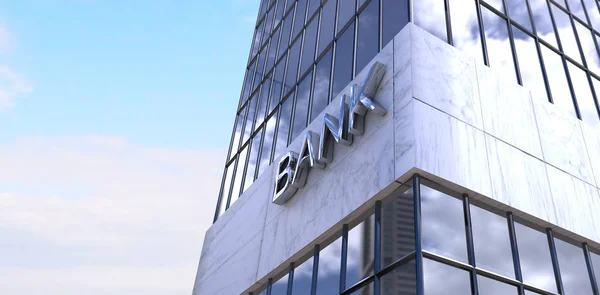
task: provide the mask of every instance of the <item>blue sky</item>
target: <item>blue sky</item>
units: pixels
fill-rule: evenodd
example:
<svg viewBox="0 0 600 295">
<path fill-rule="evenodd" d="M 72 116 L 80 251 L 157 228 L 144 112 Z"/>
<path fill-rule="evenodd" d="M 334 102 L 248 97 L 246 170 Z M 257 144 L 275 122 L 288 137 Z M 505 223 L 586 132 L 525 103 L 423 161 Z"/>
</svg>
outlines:
<svg viewBox="0 0 600 295">
<path fill-rule="evenodd" d="M 258 7 L 258 0 L 186 1 L 104 1 L 82 0 L 44 1 L 0 1 L 0 237 L 0 290 L 9 294 L 190 294 L 205 232 L 211 223 L 222 171 Z"/>
</svg>

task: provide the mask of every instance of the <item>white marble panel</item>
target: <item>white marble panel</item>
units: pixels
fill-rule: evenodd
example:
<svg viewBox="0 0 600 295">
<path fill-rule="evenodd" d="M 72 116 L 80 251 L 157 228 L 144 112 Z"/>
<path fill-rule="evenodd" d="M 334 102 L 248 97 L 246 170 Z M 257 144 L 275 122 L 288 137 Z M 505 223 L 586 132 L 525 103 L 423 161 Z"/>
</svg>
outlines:
<svg viewBox="0 0 600 295">
<path fill-rule="evenodd" d="M 477 70 L 483 120 L 484 131 L 524 151 L 529 154 L 543 160 L 543 157 L 530 92 L 521 86 L 515 83 L 513 79 L 498 74 L 492 69 L 482 64 L 476 63 Z"/>
<path fill-rule="evenodd" d="M 592 170 L 595 177 L 596 187 L 600 187 L 600 128 L 590 125 L 584 122 L 580 122 L 587 150 L 590 160 Z"/>
<path fill-rule="evenodd" d="M 502 203 L 541 219 L 546 220 L 552 223 L 556 223 L 555 205 L 553 201 L 547 176 L 545 165 L 542 161 L 519 150 L 487 134 L 486 139 L 489 159 L 493 193 L 488 196 Z"/>
<path fill-rule="evenodd" d="M 557 225 L 572 232 L 593 240 L 600 242 L 600 215 L 597 214 L 600 212 L 600 199 L 597 188 L 582 181 L 550 165 L 547 165 L 548 175 L 557 217 Z"/>
<path fill-rule="evenodd" d="M 491 195 L 491 188 L 484 133 L 481 131 L 431 107 L 416 100 L 414 101 L 415 121 L 416 160 L 417 167 L 427 173 L 434 175 L 479 194 L 486 195 Z"/>
<path fill-rule="evenodd" d="M 411 45 L 413 96 L 417 99 L 460 120 L 483 130 L 483 125 L 475 64 L 474 60 L 466 54 L 428 33 L 422 29 L 413 25 L 411 31 Z"/>
<path fill-rule="evenodd" d="M 593 184 L 595 183 L 579 120 L 572 116 L 563 112 L 550 103 L 541 101 L 534 100 L 533 103 L 537 122 L 545 161 L 550 164 L 573 175 L 578 178 L 588 183 Z"/>
<path fill-rule="evenodd" d="M 216 269 L 206 272 L 198 273 L 202 278 L 197 280 L 193 291 L 193 295 L 217 294 L 239 294 L 254 284 L 256 280 L 256 273 L 259 261 L 262 235 L 258 235 L 242 245 L 244 246 L 236 251 L 232 251 L 232 256 L 228 259 L 221 261 Z"/>
</svg>

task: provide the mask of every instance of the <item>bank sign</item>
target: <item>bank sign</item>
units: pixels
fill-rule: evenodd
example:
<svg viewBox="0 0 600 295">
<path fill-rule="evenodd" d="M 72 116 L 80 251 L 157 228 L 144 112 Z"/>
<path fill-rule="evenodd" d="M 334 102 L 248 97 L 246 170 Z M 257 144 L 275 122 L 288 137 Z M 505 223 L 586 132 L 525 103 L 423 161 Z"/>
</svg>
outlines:
<svg viewBox="0 0 600 295">
<path fill-rule="evenodd" d="M 305 185 L 308 174 L 311 168 L 324 169 L 328 163 L 332 163 L 334 142 L 350 146 L 353 141 L 353 135 L 361 135 L 364 130 L 365 115 L 369 110 L 380 116 L 384 116 L 388 112 L 380 105 L 373 100 L 385 74 L 386 66 L 376 61 L 369 71 L 365 81 L 358 92 L 356 84 L 352 85 L 350 92 L 349 106 L 346 102 L 346 94 L 341 99 L 338 117 L 325 113 L 319 135 L 309 130 L 304 138 L 299 154 L 291 151 L 282 156 L 277 166 L 278 170 L 275 179 L 275 188 L 272 202 L 279 205 L 283 205 L 301 188 Z"/>
</svg>

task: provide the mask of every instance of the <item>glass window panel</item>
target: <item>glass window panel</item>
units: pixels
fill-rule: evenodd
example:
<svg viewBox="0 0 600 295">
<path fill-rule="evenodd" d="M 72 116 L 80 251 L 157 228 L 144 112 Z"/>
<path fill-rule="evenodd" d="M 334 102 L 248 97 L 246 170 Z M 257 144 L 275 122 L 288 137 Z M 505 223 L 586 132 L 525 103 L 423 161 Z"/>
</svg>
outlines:
<svg viewBox="0 0 600 295">
<path fill-rule="evenodd" d="M 330 49 L 324 57 L 317 63 L 315 75 L 315 84 L 313 92 L 313 98 L 311 116 L 311 121 L 313 121 L 324 109 L 328 105 L 329 99 L 329 94 L 331 74 L 332 58 L 332 50 Z"/>
<path fill-rule="evenodd" d="M 386 267 L 411 252 L 415 249 L 414 220 L 414 206 L 412 188 L 407 189 L 409 190 L 395 194 L 385 199 L 382 203 L 381 234 L 381 263 L 382 267 Z"/>
<path fill-rule="evenodd" d="M 271 75 L 268 76 L 262 86 L 259 98 L 257 109 L 257 113 L 255 121 L 255 126 L 254 130 L 258 129 L 263 122 L 267 114 L 266 115 L 267 109 L 267 104 L 269 99 L 269 95 L 271 86 Z"/>
<path fill-rule="evenodd" d="M 504 9 L 503 3 L 502 1 L 504 0 L 486 0 L 483 2 L 486 2 L 499 11 L 503 13 L 505 12 Z"/>
<path fill-rule="evenodd" d="M 373 58 L 379 51 L 379 1 L 371 1 L 358 17 L 357 51 L 356 72 L 359 73 Z"/>
<path fill-rule="evenodd" d="M 250 137 L 252 133 L 254 120 L 256 111 L 256 107 L 258 99 L 257 100 L 257 95 L 254 95 L 254 96 L 250 101 L 248 105 L 248 113 L 246 117 L 246 122 L 245 124 L 242 145 L 246 143 L 246 142 Z"/>
<path fill-rule="evenodd" d="M 260 7 L 260 14 L 259 12 L 260 17 L 258 18 L 262 18 L 266 12 L 268 7 L 269 0 L 263 0 Z"/>
<path fill-rule="evenodd" d="M 565 294 L 593 295 L 590 281 L 584 254 L 581 248 L 558 239 L 554 239 L 559 264 L 560 272 Z"/>
<path fill-rule="evenodd" d="M 309 295 L 311 292 L 311 287 L 313 267 L 313 259 L 311 256 L 309 259 L 295 268 L 294 272 L 292 290 L 292 295 Z"/>
<path fill-rule="evenodd" d="M 358 9 L 362 8 L 362 6 L 369 0 L 358 0 Z"/>
<path fill-rule="evenodd" d="M 264 286 L 260 288 L 263 289 L 260 293 L 257 293 L 257 295 L 267 295 L 267 291 L 266 286 Z"/>
<path fill-rule="evenodd" d="M 321 0 L 309 0 L 308 6 L 308 10 L 307 17 L 309 18 L 313 16 L 318 9 L 320 5 Z"/>
<path fill-rule="evenodd" d="M 283 0 L 279 1 L 278 1 L 276 5 L 276 10 L 273 22 L 273 28 L 278 27 L 276 26 L 280 24 L 283 19 L 284 15 L 285 1 Z"/>
<path fill-rule="evenodd" d="M 354 41 L 354 24 L 352 24 L 342 35 L 338 40 L 335 48 L 336 52 L 335 57 L 332 91 L 332 100 L 350 83 L 353 77 L 353 73 Z"/>
<path fill-rule="evenodd" d="M 373 282 L 370 282 L 370 283 L 356 291 L 352 293 L 349 294 L 352 295 L 358 295 L 373 294 L 373 290 L 374 286 L 373 287 Z"/>
<path fill-rule="evenodd" d="M 450 2 L 450 10 L 452 26 L 452 30 L 454 46 L 470 55 L 481 62 L 483 62 L 483 53 L 481 43 L 481 38 L 480 34 L 476 8 L 478 6 L 471 0 L 455 0 Z"/>
<path fill-rule="evenodd" d="M 537 99 L 547 100 L 547 95 L 540 64 L 537 48 L 534 39 L 513 25 L 513 32 L 515 37 L 514 41 L 518 60 L 520 66 L 522 81 L 524 86 L 531 90 L 536 98 Z"/>
<path fill-rule="evenodd" d="M 252 86 L 253 76 L 254 72 L 254 68 L 252 65 L 251 68 L 246 71 L 246 74 L 242 91 L 241 98 L 240 106 L 244 104 L 247 100 L 250 94 L 250 89 Z"/>
<path fill-rule="evenodd" d="M 304 36 L 304 44 L 302 56 L 301 67 L 300 75 L 305 74 L 310 68 L 311 70 L 315 59 L 315 53 L 317 37 L 317 33 L 319 18 L 315 16 L 307 27 Z"/>
<path fill-rule="evenodd" d="M 286 295 L 287 293 L 288 278 L 289 276 L 290 275 L 286 274 L 284 276 L 277 281 L 272 284 L 271 289 L 271 295 Z"/>
<path fill-rule="evenodd" d="M 578 22 L 575 22 L 579 38 L 581 44 L 588 68 L 593 72 L 600 73 L 600 61 L 598 57 L 598 52 L 595 46 L 591 31 L 582 25 Z"/>
<path fill-rule="evenodd" d="M 277 137 L 274 160 L 277 164 L 278 160 L 278 157 L 284 152 L 288 145 L 288 141 L 289 133 L 291 122 L 291 118 L 293 106 L 294 96 L 294 92 L 292 92 L 288 98 L 283 102 L 280 112 L 280 117 L 277 132 Z"/>
<path fill-rule="evenodd" d="M 286 74 L 286 89 L 292 89 L 297 81 L 298 69 L 298 65 L 300 57 L 302 39 L 300 37 L 292 46 L 290 52 L 288 56 L 288 66 Z"/>
<path fill-rule="evenodd" d="M 232 188 L 229 206 L 230 208 L 234 202 L 239 198 L 241 189 L 242 182 L 244 175 L 245 166 L 247 161 L 248 147 L 250 145 L 246 145 L 241 151 L 237 160 L 237 167 L 235 173 L 234 179 L 232 184 Z"/>
<path fill-rule="evenodd" d="M 430 1 L 413 1 L 414 21 L 416 25 L 424 29 L 430 33 L 447 42 L 446 21 L 444 0 L 432 0 Z"/>
<path fill-rule="evenodd" d="M 590 252 L 590 256 L 594 270 L 594 274 L 596 279 L 596 282 L 599 286 L 600 288 L 600 255 Z"/>
<path fill-rule="evenodd" d="M 286 3 L 286 12 L 290 11 L 294 6 L 296 0 L 279 0 L 281 1 L 285 1 Z"/>
<path fill-rule="evenodd" d="M 568 62 L 568 67 L 575 93 L 581 116 L 583 121 L 591 125 L 600 125 L 600 120 L 592 94 L 588 79 L 587 78 L 587 74 L 579 68 L 570 62 Z"/>
<path fill-rule="evenodd" d="M 524 282 L 542 289 L 556 293 L 556 285 L 550 253 L 546 234 L 520 224 L 515 222 L 515 228 L 521 268 Z"/>
<path fill-rule="evenodd" d="M 589 17 L 591 21 L 592 25 L 592 27 L 599 31 L 600 28 L 600 15 L 598 11 L 598 7 L 596 1 L 597 0 L 583 0 L 585 6 Z"/>
<path fill-rule="evenodd" d="M 424 287 L 425 294 L 430 295 L 445 295 L 449 294 L 458 295 L 467 295 L 471 294 L 470 281 L 470 276 L 468 272 L 463 270 L 427 259 L 423 259 Z M 442 278 L 444 283 L 439 283 Z"/>
<path fill-rule="evenodd" d="M 305 19 L 306 11 L 308 0 L 298 0 L 296 9 L 295 14 L 294 28 L 293 30 L 292 39 L 296 38 L 303 28 L 305 24 Z"/>
<path fill-rule="evenodd" d="M 567 0 L 569 7 L 570 12 L 580 19 L 581 20 L 585 22 L 587 22 L 587 21 L 584 10 L 582 5 L 581 0 Z"/>
<path fill-rule="evenodd" d="M 348 236 L 347 272 L 346 277 L 346 290 L 364 278 L 373 274 L 374 252 L 374 215 L 371 215 L 349 231 Z"/>
<path fill-rule="evenodd" d="M 337 294 L 339 293 L 341 258 L 342 237 L 341 237 L 320 251 L 319 256 L 319 261 L 317 285 L 317 295 L 324 295 Z"/>
<path fill-rule="evenodd" d="M 269 72 L 272 68 L 274 65 L 277 55 L 277 50 L 279 39 L 280 33 L 280 29 L 278 28 L 275 32 L 271 40 L 268 54 L 266 63 L 265 72 Z"/>
<path fill-rule="evenodd" d="M 324 5 L 322 10 L 321 19 L 321 25 L 320 29 L 317 55 L 320 55 L 331 42 L 334 37 L 335 20 L 336 10 L 336 0 L 329 0 Z"/>
<path fill-rule="evenodd" d="M 265 29 L 263 39 L 263 44 L 265 43 L 267 39 L 270 35 L 272 31 L 272 26 L 275 9 L 271 9 L 268 13 L 266 18 L 265 21 Z"/>
<path fill-rule="evenodd" d="M 582 63 L 574 33 L 569 17 L 566 13 L 552 4 L 551 6 L 555 21 L 558 33 L 562 44 L 563 52 L 576 61 Z"/>
<path fill-rule="evenodd" d="M 506 21 L 489 10 L 482 7 L 482 12 L 485 30 L 486 42 L 488 53 L 490 67 L 494 69 L 498 72 L 507 77 L 511 77 L 516 83 L 516 75 L 507 25 Z"/>
<path fill-rule="evenodd" d="M 554 47 L 558 48 L 555 34 L 552 22 L 546 0 L 529 0 L 530 5 L 533 17 L 533 21 L 535 25 L 538 36 L 548 42 Z"/>
<path fill-rule="evenodd" d="M 264 22 L 256 29 L 254 39 L 252 43 L 251 55 L 251 59 L 257 54 L 260 48 L 261 42 L 263 36 L 264 26 Z"/>
<path fill-rule="evenodd" d="M 517 287 L 507 284 L 488 278 L 484 276 L 478 275 L 477 279 L 479 294 L 484 295 L 517 295 L 518 293 Z"/>
<path fill-rule="evenodd" d="M 299 84 L 297 92 L 294 114 L 294 120 L 292 132 L 292 140 L 298 136 L 307 126 L 309 104 L 310 102 L 311 87 L 312 83 L 312 71 Z"/>
<path fill-rule="evenodd" d="M 261 131 L 253 137 L 251 146 L 248 148 L 250 149 L 246 171 L 246 173 L 242 193 L 246 191 L 253 183 L 255 178 L 254 178 L 258 164 L 260 152 L 260 147 L 262 140 L 263 133 L 261 129 Z"/>
<path fill-rule="evenodd" d="M 284 23 L 282 27 L 282 31 L 280 41 L 278 58 L 282 58 L 280 57 L 287 52 L 286 50 L 288 47 L 290 39 L 290 31 L 292 26 L 293 16 L 292 14 L 289 14 L 287 18 L 284 21 Z"/>
<path fill-rule="evenodd" d="M 524 27 L 531 32 L 532 30 L 531 23 L 527 6 L 526 0 L 505 0 L 509 11 L 510 18 L 518 23 Z"/>
<path fill-rule="evenodd" d="M 243 126 L 246 113 L 247 107 L 243 107 L 243 108 L 237 116 L 235 129 L 232 140 L 231 149 L 229 160 L 234 157 L 238 150 L 240 141 L 240 138 L 242 135 Z"/>
<path fill-rule="evenodd" d="M 421 186 L 421 199 L 423 227 L 422 240 L 423 249 L 447 257 L 464 262 L 468 262 L 467 256 L 465 230 L 464 224 L 465 224 L 462 201 L 426 186 Z"/>
<path fill-rule="evenodd" d="M 227 168 L 226 176 L 225 174 L 225 179 L 221 193 L 221 198 L 219 206 L 219 211 L 218 215 L 219 217 L 225 212 L 228 199 L 232 180 L 232 178 L 235 166 L 235 161 Z"/>
<path fill-rule="evenodd" d="M 416 295 L 416 269 L 415 261 L 413 260 L 396 268 L 381 278 L 381 295 Z"/>
<path fill-rule="evenodd" d="M 563 64 L 561 57 L 546 47 L 541 45 L 544 62 L 546 68 L 546 72 L 548 76 L 549 84 L 554 104 L 565 112 L 567 112 L 575 116 L 575 111 Z"/>
<path fill-rule="evenodd" d="M 270 100 L 269 109 L 270 114 L 277 106 L 281 99 L 283 82 L 287 57 L 285 57 L 276 65 L 274 77 L 272 84 L 271 96 Z"/>
<path fill-rule="evenodd" d="M 347 23 L 352 19 L 355 14 L 356 4 L 356 0 L 338 0 L 339 4 L 338 11 L 338 17 L 337 32 L 340 33 Z"/>
<path fill-rule="evenodd" d="M 382 37 L 383 39 L 382 42 L 384 48 L 409 21 L 408 8 L 408 0 L 383 0 L 382 5 Z"/>
<path fill-rule="evenodd" d="M 256 66 L 257 70 L 254 78 L 253 91 L 252 89 L 253 93 L 259 87 L 262 80 L 264 76 L 264 68 L 266 57 L 267 48 L 265 46 L 259 55 Z"/>
<path fill-rule="evenodd" d="M 258 176 L 260 176 L 270 164 L 271 153 L 273 142 L 275 131 L 277 116 L 277 112 L 267 120 L 265 132 L 264 136 L 264 140 L 262 148 L 261 153 Z"/>
<path fill-rule="evenodd" d="M 479 267 L 511 278 L 515 278 L 514 270 L 508 225 L 506 218 L 472 205 L 470 207 L 473 238 L 474 242 L 474 249 L 477 267 Z"/>
</svg>

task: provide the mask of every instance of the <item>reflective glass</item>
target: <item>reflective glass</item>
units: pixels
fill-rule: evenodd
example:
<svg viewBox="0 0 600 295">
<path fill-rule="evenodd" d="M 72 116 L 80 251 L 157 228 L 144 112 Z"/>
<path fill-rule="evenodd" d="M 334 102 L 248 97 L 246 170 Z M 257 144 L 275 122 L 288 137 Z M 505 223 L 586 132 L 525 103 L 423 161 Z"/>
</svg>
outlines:
<svg viewBox="0 0 600 295">
<path fill-rule="evenodd" d="M 592 25 L 592 27 L 599 31 L 600 27 L 600 16 L 596 0 L 583 0 L 584 3 L 589 17 L 591 21 Z"/>
<path fill-rule="evenodd" d="M 401 258 L 413 251 L 415 247 L 413 197 L 412 188 L 405 191 L 394 194 L 382 201 L 381 216 L 381 263 L 382 267 L 386 267 Z"/>
<path fill-rule="evenodd" d="M 284 14 L 285 2 L 284 0 L 279 0 L 281 1 L 277 1 L 276 5 L 276 11 L 273 22 L 273 28 L 278 27 L 276 26 L 280 24 L 283 19 Z"/>
<path fill-rule="evenodd" d="M 265 43 L 267 39 L 270 35 L 272 31 L 273 26 L 272 28 L 273 19 L 275 11 L 276 10 L 272 9 L 268 12 L 266 19 L 265 17 L 265 25 L 263 40 L 263 44 Z"/>
<path fill-rule="evenodd" d="M 575 38 L 574 32 L 568 15 L 560 9 L 555 6 L 556 5 L 551 4 L 552 10 L 554 17 L 557 29 L 561 42 L 564 53 L 565 53 L 576 61 L 582 63 L 581 57 L 579 53 L 577 42 Z"/>
<path fill-rule="evenodd" d="M 307 6 L 308 0 L 298 0 L 297 2 L 295 14 L 294 26 L 293 30 L 292 39 L 295 39 L 304 27 L 305 23 L 306 10 Z"/>
<path fill-rule="evenodd" d="M 429 0 L 427 1 L 413 1 L 414 21 L 416 25 L 424 29 L 430 33 L 447 42 L 446 21 L 444 0 Z"/>
<path fill-rule="evenodd" d="M 241 151 L 238 157 L 237 162 L 237 167 L 235 173 L 234 179 L 232 184 L 232 188 L 230 200 L 229 207 L 239 198 L 241 191 L 242 179 L 243 181 L 245 166 L 247 161 L 248 147 L 250 145 L 246 145 Z"/>
<path fill-rule="evenodd" d="M 281 100 L 283 81 L 285 72 L 286 60 L 287 57 L 284 57 L 276 66 L 273 80 L 270 100 L 269 107 L 269 114 L 273 111 Z"/>
<path fill-rule="evenodd" d="M 249 155 L 248 160 L 243 188 L 242 193 L 246 191 L 250 187 L 254 181 L 255 177 L 256 169 L 257 168 L 260 154 L 260 147 L 262 140 L 263 133 L 262 130 L 257 134 L 256 134 L 252 140 L 251 146 L 249 147 L 250 151 Z"/>
<path fill-rule="evenodd" d="M 280 41 L 278 58 L 282 58 L 280 57 L 287 52 L 286 50 L 288 47 L 290 39 L 290 31 L 292 26 L 293 20 L 293 15 L 291 14 L 290 13 L 284 21 L 284 23 L 282 27 L 282 31 Z"/>
<path fill-rule="evenodd" d="M 533 20 L 537 31 L 537 35 L 555 47 L 558 48 L 554 31 L 553 25 L 550 14 L 547 4 L 546 0 L 529 0 L 530 5 L 533 16 Z"/>
<path fill-rule="evenodd" d="M 275 113 L 267 120 L 263 144 L 261 152 L 258 175 L 261 175 L 264 170 L 271 164 L 270 160 L 275 130 L 276 125 L 277 113 Z"/>
<path fill-rule="evenodd" d="M 468 263 L 465 232 L 465 222 L 462 201 L 426 186 L 421 186 L 422 226 L 423 230 L 422 237 L 422 249 L 463 262 Z"/>
<path fill-rule="evenodd" d="M 293 278 L 292 295 L 309 295 L 311 292 L 311 287 L 313 267 L 313 259 L 311 256 L 309 259 L 295 268 Z"/>
<path fill-rule="evenodd" d="M 264 22 L 256 29 L 253 42 L 252 41 L 251 52 L 251 59 L 257 54 L 261 46 L 261 42 L 263 34 L 264 28 Z"/>
<path fill-rule="evenodd" d="M 584 254 L 582 248 L 570 244 L 558 239 L 554 239 L 560 270 L 561 277 L 565 294 L 593 295 L 590 281 Z"/>
<path fill-rule="evenodd" d="M 313 94 L 313 98 L 311 116 L 311 121 L 315 119 L 324 109 L 328 105 L 329 99 L 329 93 L 331 76 L 332 54 L 331 48 L 324 57 L 317 63 L 316 70 Z"/>
<path fill-rule="evenodd" d="M 280 110 L 280 117 L 278 126 L 277 130 L 277 139 L 276 143 L 274 161 L 277 163 L 279 156 L 284 152 L 288 145 L 288 140 L 291 122 L 291 118 L 293 106 L 294 98 L 294 91 L 290 95 L 283 103 Z"/>
<path fill-rule="evenodd" d="M 269 72 L 272 68 L 274 65 L 277 55 L 277 50 L 279 39 L 281 29 L 280 31 L 279 27 L 274 34 L 270 43 L 269 51 L 268 52 L 265 70 L 265 72 Z"/>
<path fill-rule="evenodd" d="M 321 0 L 309 0 L 308 7 L 308 12 L 307 14 L 309 18 L 313 16 L 314 14 L 318 9 L 320 5 Z"/>
<path fill-rule="evenodd" d="M 354 24 L 352 24 L 341 36 L 338 40 L 335 48 L 336 52 L 335 56 L 332 92 L 332 99 L 334 99 L 351 81 L 353 77 L 353 73 L 354 41 Z"/>
<path fill-rule="evenodd" d="M 312 68 L 315 58 L 315 54 L 317 37 L 317 33 L 319 18 L 315 16 L 307 27 L 304 36 L 304 44 L 302 56 L 301 67 L 300 75 L 302 75 Z"/>
<path fill-rule="evenodd" d="M 308 114 L 310 99 L 312 80 L 312 71 L 300 82 L 298 87 L 295 106 L 294 115 L 294 119 L 292 133 L 292 140 L 296 138 L 307 126 Z"/>
<path fill-rule="evenodd" d="M 543 57 L 549 84 L 554 104 L 565 112 L 567 112 L 575 116 L 575 111 L 570 91 L 564 69 L 563 63 L 561 57 L 546 47 L 541 45 Z"/>
<path fill-rule="evenodd" d="M 247 107 L 243 107 L 243 108 L 237 116 L 236 121 L 236 125 L 232 140 L 231 146 L 231 150 L 229 160 L 234 157 L 238 150 L 240 141 L 240 137 L 242 136 L 242 131 L 244 120 L 245 122 L 244 117 L 246 114 Z"/>
<path fill-rule="evenodd" d="M 547 95 L 540 64 L 537 48 L 534 39 L 513 25 L 513 31 L 515 38 L 514 42 L 515 44 L 516 52 L 520 68 L 523 85 L 533 92 L 535 99 L 540 99 L 547 102 Z"/>
<path fill-rule="evenodd" d="M 382 0 L 382 43 L 384 47 L 392 40 L 409 21 L 408 6 L 409 8 L 408 0 Z"/>
<path fill-rule="evenodd" d="M 415 261 L 413 260 L 396 268 L 381 278 L 381 295 L 416 295 L 416 278 Z"/>
<path fill-rule="evenodd" d="M 476 266 L 510 278 L 515 278 L 514 268 L 507 220 L 506 218 L 472 205 L 471 204 L 470 209 Z"/>
<path fill-rule="evenodd" d="M 265 285 L 264 287 L 260 287 L 264 290 L 259 293 L 256 294 L 259 295 L 267 295 L 267 290 Z"/>
<path fill-rule="evenodd" d="M 254 81 L 252 90 L 253 92 L 259 87 L 262 80 L 264 76 L 264 69 L 266 57 L 267 49 L 267 47 L 263 48 L 259 54 L 257 61 L 256 68 L 256 72 L 254 77 Z"/>
<path fill-rule="evenodd" d="M 290 276 L 287 274 L 281 278 L 277 281 L 272 284 L 271 289 L 271 295 L 286 295 L 287 293 L 288 277 Z"/>
<path fill-rule="evenodd" d="M 584 12 L 581 0 L 567 0 L 569 6 L 569 10 L 572 14 L 580 19 L 585 22 L 586 20 L 585 12 Z"/>
<path fill-rule="evenodd" d="M 252 133 L 253 129 L 253 124 L 255 116 L 257 104 L 258 98 L 257 100 L 257 95 L 253 95 L 255 96 L 249 101 L 248 108 L 248 113 L 246 117 L 246 122 L 245 124 L 242 145 L 246 143 L 246 142 L 250 137 Z"/>
<path fill-rule="evenodd" d="M 379 51 L 379 1 L 371 1 L 366 8 L 362 11 L 358 17 L 358 31 L 357 36 L 358 40 L 357 44 L 356 73 L 359 73 L 373 58 Z"/>
<path fill-rule="evenodd" d="M 470 55 L 483 63 L 483 53 L 481 43 L 481 39 L 476 9 L 477 7 L 476 3 L 472 0 L 455 0 L 449 2 L 450 13 L 452 16 L 451 21 L 453 40 L 454 46 Z"/>
<path fill-rule="evenodd" d="M 595 46 L 591 31 L 576 21 L 576 27 L 581 45 L 583 50 L 584 55 L 588 67 L 591 71 L 596 73 L 600 73 L 600 61 L 598 57 L 598 52 Z"/>
<path fill-rule="evenodd" d="M 510 18 L 518 23 L 524 27 L 531 32 L 532 28 L 528 10 L 526 0 L 505 0 L 509 11 Z"/>
<path fill-rule="evenodd" d="M 478 274 L 477 279 L 479 294 L 482 295 L 517 295 L 518 293 L 517 287 L 497 281 L 480 275 Z"/>
<path fill-rule="evenodd" d="M 226 177 L 223 186 L 221 193 L 221 198 L 219 206 L 219 211 L 218 215 L 219 217 L 225 212 L 228 199 L 232 180 L 232 178 L 235 166 L 235 160 L 227 169 Z"/>
<path fill-rule="evenodd" d="M 356 291 L 352 293 L 349 294 L 351 295 L 361 295 L 372 294 L 373 292 L 373 284 L 372 282 L 370 283 Z"/>
<path fill-rule="evenodd" d="M 241 98 L 240 106 L 244 104 L 247 100 L 250 94 L 250 90 L 252 86 L 253 77 L 254 73 L 254 68 L 252 65 L 246 72 L 246 74 L 242 91 Z"/>
<path fill-rule="evenodd" d="M 429 295 L 445 295 L 449 294 L 458 295 L 467 295 L 471 294 L 470 281 L 470 276 L 468 272 L 463 270 L 427 259 L 423 259 L 424 287 L 424 294 Z M 440 283 L 442 279 L 444 283 Z"/>
<path fill-rule="evenodd" d="M 337 294 L 340 288 L 340 271 L 342 255 L 342 238 L 340 237 L 324 249 L 319 252 L 319 270 L 317 278 L 317 295 L 322 295 Z"/>
<path fill-rule="evenodd" d="M 488 52 L 489 63 L 490 67 L 506 77 L 509 77 L 516 82 L 516 73 L 513 60 L 507 24 L 506 20 L 500 17 L 489 10 L 482 7 L 481 9 L 484 23 L 486 43 Z"/>
<path fill-rule="evenodd" d="M 319 56 L 331 42 L 333 40 L 334 36 L 336 8 L 337 0 L 330 0 L 324 4 L 321 15 L 321 21 L 319 37 L 319 41 L 317 55 Z"/>
<path fill-rule="evenodd" d="M 347 264 L 346 285 L 346 289 L 354 285 L 362 279 L 373 274 L 374 252 L 374 215 L 372 215 L 353 228 L 348 233 L 348 245 Z"/>
<path fill-rule="evenodd" d="M 589 82 L 587 78 L 587 74 L 582 70 L 570 62 L 568 62 L 568 67 L 575 93 L 581 116 L 583 121 L 595 126 L 600 125 L 600 121 L 594 100 L 592 94 Z"/>
<path fill-rule="evenodd" d="M 590 256 L 594 270 L 594 274 L 599 288 L 600 288 L 600 255 L 596 254 L 597 253 L 590 252 Z"/>
<path fill-rule="evenodd" d="M 505 12 L 503 2 L 503 0 L 482 0 L 485 2 L 489 4 L 493 7 L 499 11 L 503 13 Z"/>
<path fill-rule="evenodd" d="M 339 34 L 348 22 L 352 19 L 355 14 L 356 2 L 356 0 L 338 0 L 339 4 L 338 9 L 338 15 L 337 30 L 338 34 Z"/>
<path fill-rule="evenodd" d="M 556 285 L 550 253 L 546 234 L 520 224 L 515 222 L 515 228 L 521 268 L 524 282 L 542 289 L 556 293 Z"/>
<path fill-rule="evenodd" d="M 292 46 L 289 54 L 288 55 L 288 65 L 286 73 L 286 85 L 287 89 L 292 89 L 297 81 L 298 69 L 298 65 L 300 57 L 302 39 L 298 39 Z"/>
<path fill-rule="evenodd" d="M 263 122 L 267 114 L 267 104 L 269 99 L 269 95 L 271 86 L 271 74 L 266 79 L 261 88 L 259 99 L 257 107 L 257 112 L 255 122 L 255 126 L 254 130 L 259 128 Z"/>
</svg>

